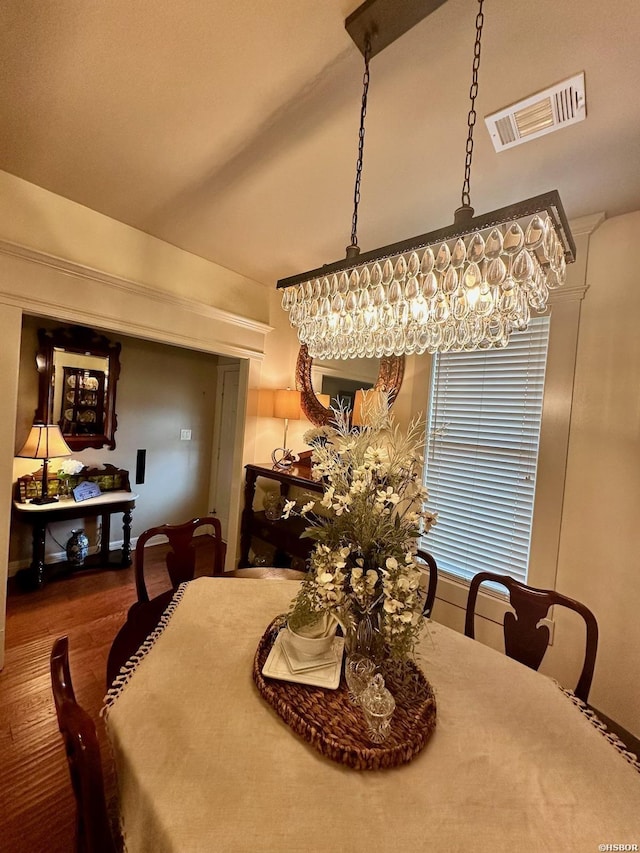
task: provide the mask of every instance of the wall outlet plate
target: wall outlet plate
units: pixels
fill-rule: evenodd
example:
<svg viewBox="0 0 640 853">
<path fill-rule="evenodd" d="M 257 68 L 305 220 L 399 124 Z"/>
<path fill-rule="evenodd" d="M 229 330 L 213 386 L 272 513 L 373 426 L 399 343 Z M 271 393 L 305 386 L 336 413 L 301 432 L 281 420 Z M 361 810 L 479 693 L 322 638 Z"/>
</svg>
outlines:
<svg viewBox="0 0 640 853">
<path fill-rule="evenodd" d="M 181 429 L 180 435 L 180 439 L 183 441 L 187 441 L 191 440 L 192 432 L 190 429 Z"/>
</svg>

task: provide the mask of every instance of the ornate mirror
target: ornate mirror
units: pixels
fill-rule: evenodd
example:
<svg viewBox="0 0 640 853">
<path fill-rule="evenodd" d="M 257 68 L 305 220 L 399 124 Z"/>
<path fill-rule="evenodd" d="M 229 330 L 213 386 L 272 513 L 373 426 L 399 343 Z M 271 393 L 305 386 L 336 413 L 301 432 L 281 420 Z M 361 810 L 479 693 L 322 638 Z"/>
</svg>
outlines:
<svg viewBox="0 0 640 853">
<path fill-rule="evenodd" d="M 119 358 L 121 345 L 90 329 L 78 325 L 50 330 L 42 329 L 38 331 L 39 348 L 36 359 L 39 376 L 39 399 L 36 418 L 46 423 L 58 423 L 68 445 L 75 451 L 90 448 L 115 448 L 115 434 L 117 423 L 115 406 L 117 382 L 120 370 Z"/>
<path fill-rule="evenodd" d="M 318 426 L 330 423 L 332 416 L 330 408 L 326 407 L 318 398 L 319 389 L 314 389 L 312 377 L 312 371 L 313 359 L 309 356 L 307 348 L 303 343 L 300 348 L 296 369 L 296 384 L 301 393 L 301 406 L 304 413 L 311 422 Z M 390 403 L 394 401 L 400 389 L 403 380 L 405 361 L 404 356 L 391 356 L 380 358 L 378 374 L 373 385 L 374 390 L 383 390 L 388 392 Z"/>
</svg>

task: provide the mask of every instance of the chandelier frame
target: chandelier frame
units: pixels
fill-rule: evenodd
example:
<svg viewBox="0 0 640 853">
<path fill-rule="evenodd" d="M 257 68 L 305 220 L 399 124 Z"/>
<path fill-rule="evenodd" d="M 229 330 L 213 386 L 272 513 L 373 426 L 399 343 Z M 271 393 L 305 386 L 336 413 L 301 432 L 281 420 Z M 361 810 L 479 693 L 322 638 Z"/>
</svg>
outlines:
<svg viewBox="0 0 640 853">
<path fill-rule="evenodd" d="M 471 209 L 460 208 L 461 214 L 452 225 L 401 241 L 351 257 L 347 257 L 300 274 L 296 274 L 279 280 L 276 285 L 278 289 L 290 287 L 313 279 L 340 272 L 346 271 L 440 243 L 450 241 L 483 230 L 522 218 L 542 213 L 548 214 L 554 224 L 557 235 L 563 245 L 566 264 L 576 261 L 576 247 L 558 191 L 552 190 L 547 192 L 479 216 L 465 216 L 466 212 Z"/>
</svg>

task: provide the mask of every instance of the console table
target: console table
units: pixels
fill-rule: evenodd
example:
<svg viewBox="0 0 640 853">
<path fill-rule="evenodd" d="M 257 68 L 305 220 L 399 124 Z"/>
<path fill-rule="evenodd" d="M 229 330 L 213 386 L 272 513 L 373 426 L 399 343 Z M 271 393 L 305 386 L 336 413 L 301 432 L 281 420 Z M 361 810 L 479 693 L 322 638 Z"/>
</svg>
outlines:
<svg viewBox="0 0 640 853">
<path fill-rule="evenodd" d="M 40 588 L 51 575 L 70 570 L 69 563 L 45 564 L 45 541 L 47 525 L 54 522 L 98 516 L 102 517 L 101 541 L 100 552 L 87 558 L 82 568 L 101 567 L 127 567 L 131 565 L 131 530 L 132 512 L 138 495 L 129 491 L 117 490 L 103 493 L 98 497 L 79 502 L 69 499 L 41 505 L 14 500 L 13 506 L 21 519 L 31 524 L 33 529 L 32 561 L 30 567 L 19 571 L 17 577 L 20 584 L 28 588 L 35 589 Z M 111 517 L 115 513 L 123 513 L 123 545 L 118 562 L 111 562 L 109 548 Z"/>
<path fill-rule="evenodd" d="M 290 565 L 290 557 L 297 557 L 306 560 L 315 543 L 311 538 L 300 539 L 300 535 L 309 524 L 305 520 L 297 517 L 286 519 L 269 520 L 263 511 L 254 511 L 253 504 L 258 476 L 278 482 L 282 498 L 287 498 L 291 487 L 295 486 L 305 490 L 319 493 L 323 493 L 323 485 L 311 477 L 311 469 L 309 465 L 294 465 L 286 469 L 275 468 L 270 463 L 250 464 L 245 466 L 246 473 L 244 499 L 244 507 L 241 521 L 240 568 L 250 566 L 249 553 L 252 536 L 276 547 L 275 566 Z"/>
</svg>

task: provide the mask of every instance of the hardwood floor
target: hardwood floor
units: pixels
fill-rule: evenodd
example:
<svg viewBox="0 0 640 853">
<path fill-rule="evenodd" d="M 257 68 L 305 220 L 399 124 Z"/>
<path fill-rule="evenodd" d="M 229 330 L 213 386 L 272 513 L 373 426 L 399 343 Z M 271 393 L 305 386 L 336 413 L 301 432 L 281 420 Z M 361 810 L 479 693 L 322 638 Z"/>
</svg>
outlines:
<svg viewBox="0 0 640 853">
<path fill-rule="evenodd" d="M 67 853 L 73 850 L 75 807 L 62 740 L 58 730 L 50 684 L 49 658 L 54 639 L 63 635 L 69 636 L 71 674 L 78 702 L 89 712 L 96 723 L 100 739 L 108 798 L 115 791 L 105 731 L 99 714 L 106 689 L 105 678 L 107 657 L 112 641 L 136 596 L 132 569 L 82 572 L 54 581 L 35 593 L 9 592 L 7 613 L 5 666 L 0 674 L 0 852 L 5 853 Z M 145 551 L 145 569 L 150 596 L 161 593 L 169 584 L 162 564 L 167 546 L 159 545 Z"/>
</svg>

